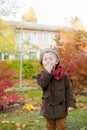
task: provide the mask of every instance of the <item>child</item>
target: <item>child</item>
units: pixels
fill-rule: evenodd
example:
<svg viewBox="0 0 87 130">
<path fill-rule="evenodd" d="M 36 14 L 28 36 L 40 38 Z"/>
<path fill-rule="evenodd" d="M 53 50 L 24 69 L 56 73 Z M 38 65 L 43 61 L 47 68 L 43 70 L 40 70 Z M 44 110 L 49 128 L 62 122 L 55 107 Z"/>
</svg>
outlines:
<svg viewBox="0 0 87 130">
<path fill-rule="evenodd" d="M 71 83 L 69 77 L 65 74 L 64 73 L 63 69 L 60 65 L 60 59 L 58 54 L 54 49 L 48 48 L 44 50 L 43 50 L 40 55 L 40 62 L 43 68 L 43 69 L 37 76 L 37 81 L 38 85 L 42 88 L 43 93 L 42 98 L 41 115 L 45 117 L 46 121 L 46 129 L 49 130 L 67 130 L 66 117 L 68 113 L 68 112 L 73 110 L 75 106 L 75 101 L 72 90 Z"/>
</svg>

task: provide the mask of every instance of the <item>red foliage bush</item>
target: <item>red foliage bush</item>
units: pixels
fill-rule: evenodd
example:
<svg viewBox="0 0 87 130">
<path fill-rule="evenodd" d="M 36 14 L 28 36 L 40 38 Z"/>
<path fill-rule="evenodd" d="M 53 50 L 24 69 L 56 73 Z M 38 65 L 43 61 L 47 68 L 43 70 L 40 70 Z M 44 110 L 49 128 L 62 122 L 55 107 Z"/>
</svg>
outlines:
<svg viewBox="0 0 87 130">
<path fill-rule="evenodd" d="M 83 90 L 87 89 L 87 53 L 85 49 L 86 46 L 87 48 L 87 38 L 86 40 L 87 34 L 83 32 L 74 32 L 74 34 L 71 40 L 71 36 L 70 39 L 69 36 L 70 31 L 68 34 L 68 38 L 65 36 L 67 40 L 67 42 L 63 39 L 61 40 L 61 38 L 62 37 L 58 37 L 56 41 L 57 41 L 58 44 L 56 49 L 57 49 L 60 55 L 61 64 L 64 68 L 65 72 L 70 76 L 74 89 L 76 94 L 80 94 Z M 69 38 L 69 40 L 67 39 Z M 85 42 L 84 40 L 85 38 Z M 63 41 L 61 42 L 59 41 Z"/>
<path fill-rule="evenodd" d="M 14 80 L 16 72 L 15 74 L 14 70 L 8 68 L 8 66 L 5 61 L 0 61 L 0 107 L 5 107 L 7 104 L 19 101 L 20 99 L 20 98 L 17 93 L 9 93 L 9 91 L 7 91 L 7 89 L 13 87 L 15 85 L 15 81 Z"/>
</svg>

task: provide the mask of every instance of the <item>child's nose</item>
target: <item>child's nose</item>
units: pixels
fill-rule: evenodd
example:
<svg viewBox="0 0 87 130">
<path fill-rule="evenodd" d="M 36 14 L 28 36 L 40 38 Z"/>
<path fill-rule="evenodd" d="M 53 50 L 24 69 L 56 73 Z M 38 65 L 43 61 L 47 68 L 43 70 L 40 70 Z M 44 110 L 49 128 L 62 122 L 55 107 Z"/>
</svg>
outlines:
<svg viewBox="0 0 87 130">
<path fill-rule="evenodd" d="M 51 62 L 47 61 L 48 64 Z"/>
<path fill-rule="evenodd" d="M 50 63 L 50 60 L 48 58 L 47 63 Z"/>
</svg>

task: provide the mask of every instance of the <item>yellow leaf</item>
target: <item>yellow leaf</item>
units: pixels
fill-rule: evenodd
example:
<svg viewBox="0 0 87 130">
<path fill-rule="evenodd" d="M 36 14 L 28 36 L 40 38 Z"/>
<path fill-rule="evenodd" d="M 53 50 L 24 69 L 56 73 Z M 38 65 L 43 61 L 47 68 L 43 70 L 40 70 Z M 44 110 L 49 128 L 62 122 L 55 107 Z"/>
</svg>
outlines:
<svg viewBox="0 0 87 130">
<path fill-rule="evenodd" d="M 25 128 L 26 126 L 26 124 L 23 124 L 22 127 Z"/>
<path fill-rule="evenodd" d="M 21 124 L 20 122 L 16 122 L 15 124 L 17 128 L 19 128 Z"/>
<path fill-rule="evenodd" d="M 4 117 L 7 117 L 7 114 L 5 114 Z"/>
<path fill-rule="evenodd" d="M 35 110 L 37 109 L 33 106 L 34 105 L 27 103 L 29 104 L 26 104 L 23 108 L 23 110 L 29 110 L 27 111 Z"/>
<path fill-rule="evenodd" d="M 0 123 L 5 124 L 9 123 L 9 121 L 8 120 L 4 120 Z"/>
</svg>

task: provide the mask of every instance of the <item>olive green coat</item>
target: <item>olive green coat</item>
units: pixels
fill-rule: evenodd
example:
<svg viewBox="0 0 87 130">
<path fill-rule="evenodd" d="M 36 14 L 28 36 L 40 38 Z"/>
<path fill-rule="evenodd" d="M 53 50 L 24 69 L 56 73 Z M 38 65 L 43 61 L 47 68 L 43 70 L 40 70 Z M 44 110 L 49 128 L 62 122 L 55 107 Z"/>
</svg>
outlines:
<svg viewBox="0 0 87 130">
<path fill-rule="evenodd" d="M 66 117 L 68 113 L 67 112 L 67 107 L 75 107 L 75 100 L 73 94 L 71 83 L 69 77 L 67 75 L 63 75 L 65 76 L 60 80 L 56 80 L 52 75 L 47 72 L 47 71 L 44 70 L 40 72 L 37 76 L 37 82 L 40 87 L 41 87 L 43 92 L 42 97 L 41 115 L 54 119 L 57 118 Z"/>
</svg>

